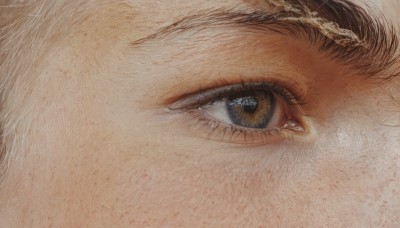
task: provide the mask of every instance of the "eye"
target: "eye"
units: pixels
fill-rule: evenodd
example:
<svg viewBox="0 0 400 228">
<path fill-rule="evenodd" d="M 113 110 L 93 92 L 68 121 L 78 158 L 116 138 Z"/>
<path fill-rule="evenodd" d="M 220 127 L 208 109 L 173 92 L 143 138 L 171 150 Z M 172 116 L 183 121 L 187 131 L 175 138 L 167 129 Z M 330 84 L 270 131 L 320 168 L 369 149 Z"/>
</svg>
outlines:
<svg viewBox="0 0 400 228">
<path fill-rule="evenodd" d="M 227 124 L 235 125 L 240 127 L 247 128 L 261 129 L 270 128 L 268 129 L 285 127 L 286 123 L 289 127 L 289 120 L 291 127 L 295 127 L 299 124 L 293 120 L 289 119 L 290 112 L 284 100 L 270 91 L 261 91 L 250 90 L 242 92 L 234 93 L 223 99 L 201 107 L 202 109 L 215 118 Z"/>
<path fill-rule="evenodd" d="M 210 132 L 232 140 L 233 136 L 236 138 L 242 136 L 243 139 L 249 139 L 248 135 L 256 142 L 261 141 L 253 139 L 261 135 L 263 137 L 262 142 L 266 141 L 265 137 L 269 137 L 287 135 L 288 131 L 295 133 L 302 133 L 306 131 L 302 125 L 300 119 L 302 112 L 301 108 L 302 98 L 295 95 L 283 86 L 277 84 L 267 83 L 241 83 L 243 84 L 230 85 L 202 91 L 175 102 L 171 107 L 171 109 L 185 110 L 189 113 L 194 114 L 192 118 L 198 118 L 210 128 Z"/>
</svg>

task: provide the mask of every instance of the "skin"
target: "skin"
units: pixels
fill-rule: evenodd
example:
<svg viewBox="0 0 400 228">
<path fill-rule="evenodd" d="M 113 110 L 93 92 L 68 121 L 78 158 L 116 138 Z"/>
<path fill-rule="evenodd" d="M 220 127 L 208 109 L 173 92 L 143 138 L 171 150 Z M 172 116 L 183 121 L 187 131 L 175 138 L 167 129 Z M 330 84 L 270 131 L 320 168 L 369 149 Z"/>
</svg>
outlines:
<svg viewBox="0 0 400 228">
<path fill-rule="evenodd" d="M 321 227 L 400 227 L 400 128 L 382 125 L 398 125 L 399 105 L 393 98 L 400 98 L 399 79 L 379 84 L 366 80 L 324 57 L 310 44 L 287 37 L 252 33 L 248 35 L 239 30 L 230 28 L 211 28 L 187 37 L 172 37 L 162 43 L 129 47 L 130 42 L 145 37 L 194 10 L 224 7 L 246 7 L 240 0 L 208 1 L 159 1 L 147 0 L 101 7 L 82 21 L 71 36 L 60 41 L 43 57 L 32 72 L 35 76 L 35 86 L 27 103 L 32 117 L 24 152 L 9 168 L 0 197 L 0 227 L 7 227 L 189 227 L 275 227 L 308 226 Z M 223 79 L 235 82 L 263 77 L 270 79 L 275 71 L 307 89 L 306 103 L 303 108 L 310 118 L 307 123 L 313 131 L 293 140 L 278 140 L 268 144 L 250 145 L 226 142 L 215 136 L 207 137 L 208 127 L 183 112 L 166 111 L 170 100 L 188 93 L 212 86 Z M 364 0 L 380 7 L 386 17 L 395 23 L 400 22 L 396 12 L 400 12 L 400 5 L 397 0 Z"/>
</svg>

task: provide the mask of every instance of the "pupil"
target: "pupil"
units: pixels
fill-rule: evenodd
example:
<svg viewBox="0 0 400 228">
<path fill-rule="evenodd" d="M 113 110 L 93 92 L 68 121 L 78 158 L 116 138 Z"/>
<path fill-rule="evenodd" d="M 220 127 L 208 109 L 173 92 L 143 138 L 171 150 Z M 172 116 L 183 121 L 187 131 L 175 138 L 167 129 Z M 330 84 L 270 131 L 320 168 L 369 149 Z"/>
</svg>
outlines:
<svg viewBox="0 0 400 228">
<path fill-rule="evenodd" d="M 243 111 L 247 113 L 255 113 L 258 107 L 258 100 L 254 97 L 246 97 L 242 98 L 239 98 L 241 106 L 243 107 Z"/>
<path fill-rule="evenodd" d="M 259 91 L 244 91 L 246 92 L 239 93 L 229 97 L 226 103 L 226 107 L 230 118 L 233 123 L 240 126 L 252 128 L 265 128 L 268 124 L 272 117 L 273 112 L 275 108 L 275 102 L 273 93 L 269 92 Z"/>
</svg>

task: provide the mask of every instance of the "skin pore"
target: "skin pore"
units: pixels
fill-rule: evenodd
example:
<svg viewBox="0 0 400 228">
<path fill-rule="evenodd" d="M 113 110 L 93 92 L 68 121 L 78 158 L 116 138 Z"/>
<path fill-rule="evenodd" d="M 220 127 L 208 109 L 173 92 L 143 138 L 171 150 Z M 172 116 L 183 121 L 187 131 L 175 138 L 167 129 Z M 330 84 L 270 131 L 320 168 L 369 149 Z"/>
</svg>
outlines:
<svg viewBox="0 0 400 228">
<path fill-rule="evenodd" d="M 148 0 L 112 3 L 100 2 L 80 15 L 81 20 L 53 39 L 48 40 L 37 61 L 29 70 L 29 81 L 17 83 L 4 106 L 18 104 L 18 109 L 8 108 L 12 117 L 20 121 L 15 125 L 14 138 L 7 138 L 5 142 L 15 141 L 15 155 L 9 164 L 0 189 L 0 227 L 203 227 L 289 227 L 293 226 L 332 227 L 396 227 L 400 225 L 400 105 L 400 81 L 396 77 L 383 81 L 377 78 L 387 78 L 400 64 L 396 62 L 372 77 L 365 77 L 364 73 L 320 50 L 318 43 L 287 34 L 241 26 L 213 24 L 192 28 L 192 24 L 176 23 L 196 12 L 210 13 L 222 9 L 250 12 L 261 9 L 258 1 L 229 0 L 160 1 Z M 257 82 L 276 83 L 302 99 L 292 111 L 306 132 L 288 131 L 275 135 L 245 130 L 233 130 L 225 124 L 213 124 L 204 112 L 206 104 L 201 104 L 189 110 L 175 104 L 198 93 L 226 86 Z M 355 4 L 367 4 L 384 15 L 389 23 L 397 24 L 400 5 L 397 0 L 363 0 Z M 180 29 L 155 38 L 154 34 L 171 25 Z M 18 94 L 26 95 L 18 100 Z"/>
</svg>

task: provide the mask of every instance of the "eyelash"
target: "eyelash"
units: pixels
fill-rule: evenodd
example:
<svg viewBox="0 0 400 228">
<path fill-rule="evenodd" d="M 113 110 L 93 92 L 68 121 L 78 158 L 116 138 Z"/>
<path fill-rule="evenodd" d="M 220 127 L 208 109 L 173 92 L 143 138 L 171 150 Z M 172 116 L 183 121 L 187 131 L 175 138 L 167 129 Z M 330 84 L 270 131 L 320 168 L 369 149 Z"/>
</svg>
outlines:
<svg viewBox="0 0 400 228">
<path fill-rule="evenodd" d="M 289 105 L 294 106 L 301 106 L 305 104 L 305 92 L 300 89 L 297 84 L 292 85 L 288 83 L 282 82 L 272 82 L 260 81 L 248 82 L 242 81 L 238 83 L 230 83 L 224 80 L 209 89 L 201 89 L 194 93 L 188 93 L 182 96 L 186 98 L 174 99 L 179 101 L 173 103 L 169 107 L 169 109 L 174 110 L 185 110 L 198 108 L 204 105 L 208 104 L 212 101 L 217 101 L 231 94 L 248 90 L 259 90 L 270 91 L 279 95 L 282 96 Z"/>
<path fill-rule="evenodd" d="M 287 129 L 251 129 L 225 123 L 218 120 L 201 109 L 202 106 L 212 104 L 225 98 L 231 94 L 251 90 L 266 91 L 270 91 L 283 98 L 291 112 L 296 118 L 304 114 L 301 107 L 305 104 L 305 93 L 298 88 L 298 86 L 282 82 L 266 82 L 262 81 L 250 82 L 242 82 L 234 85 L 224 81 L 212 89 L 202 90 L 200 92 L 188 94 L 184 98 L 177 101 L 170 105 L 169 109 L 174 110 L 183 111 L 191 116 L 189 119 L 196 122 L 194 126 L 198 126 L 208 128 L 209 130 L 206 136 L 209 140 L 211 138 L 215 140 L 232 143 L 248 144 L 261 143 L 269 143 L 277 139 L 288 138 L 292 138 L 293 132 Z M 193 121 L 189 121 L 188 125 L 193 127 Z M 295 90 L 291 88 L 296 87 Z"/>
</svg>

